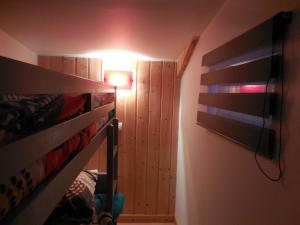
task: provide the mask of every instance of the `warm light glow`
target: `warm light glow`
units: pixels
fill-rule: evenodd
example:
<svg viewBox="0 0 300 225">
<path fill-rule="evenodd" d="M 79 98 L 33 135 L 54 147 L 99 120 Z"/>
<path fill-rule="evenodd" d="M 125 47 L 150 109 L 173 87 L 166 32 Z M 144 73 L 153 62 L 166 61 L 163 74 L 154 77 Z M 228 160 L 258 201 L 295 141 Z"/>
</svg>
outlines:
<svg viewBox="0 0 300 225">
<path fill-rule="evenodd" d="M 130 71 L 119 71 L 105 70 L 104 73 L 104 83 L 109 85 L 116 86 L 117 86 L 118 89 L 131 89 L 133 80 L 132 77 L 132 72 Z"/>
<path fill-rule="evenodd" d="M 129 91 L 130 92 L 136 92 L 136 80 L 137 60 L 151 61 L 150 60 L 157 61 L 162 59 L 154 58 L 150 57 L 133 52 L 126 51 L 122 50 L 118 50 L 108 50 L 93 52 L 82 54 L 80 54 L 80 57 L 95 58 L 102 58 L 102 70 L 99 76 L 101 76 L 99 80 L 104 81 L 104 75 L 105 71 L 109 70 L 114 71 L 129 71 L 132 73 L 131 78 L 132 78 L 131 85 L 131 90 L 127 89 L 120 90 L 120 88 L 117 89 L 118 94 L 123 96 L 130 95 Z M 124 78 L 113 78 L 115 84 L 119 84 L 125 81 L 121 81 Z"/>
<path fill-rule="evenodd" d="M 104 50 L 106 51 L 92 52 L 84 54 L 85 57 L 95 58 L 110 59 L 115 59 L 113 60 L 121 59 L 121 60 L 125 59 L 133 61 L 134 60 L 152 60 L 154 59 L 148 56 L 147 56 L 132 52 L 121 50 Z"/>
</svg>

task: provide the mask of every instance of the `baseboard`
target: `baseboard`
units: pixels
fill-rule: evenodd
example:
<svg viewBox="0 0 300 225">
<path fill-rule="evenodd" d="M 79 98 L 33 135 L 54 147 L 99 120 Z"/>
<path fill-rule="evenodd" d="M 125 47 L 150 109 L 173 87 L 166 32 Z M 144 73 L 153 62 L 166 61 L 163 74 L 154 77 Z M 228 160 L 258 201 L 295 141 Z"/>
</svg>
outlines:
<svg viewBox="0 0 300 225">
<path fill-rule="evenodd" d="M 174 217 L 174 221 L 175 225 L 178 225 L 175 215 Z"/>
<path fill-rule="evenodd" d="M 170 223 L 174 223 L 175 221 L 174 215 L 155 215 L 137 214 L 121 214 L 119 218 L 118 217 L 118 222 L 131 223 L 150 223 L 157 222 L 162 223 L 166 222 Z"/>
</svg>

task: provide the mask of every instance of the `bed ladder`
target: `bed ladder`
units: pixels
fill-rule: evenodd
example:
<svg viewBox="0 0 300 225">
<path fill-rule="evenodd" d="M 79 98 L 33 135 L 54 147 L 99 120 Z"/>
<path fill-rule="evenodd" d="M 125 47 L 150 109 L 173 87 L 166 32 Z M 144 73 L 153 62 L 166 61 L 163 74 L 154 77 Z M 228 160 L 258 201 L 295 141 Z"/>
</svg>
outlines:
<svg viewBox="0 0 300 225">
<path fill-rule="evenodd" d="M 112 122 L 107 128 L 107 193 L 106 212 L 111 214 L 112 216 L 113 210 L 113 205 L 114 197 L 117 191 L 118 166 L 118 119 L 114 118 Z"/>
</svg>

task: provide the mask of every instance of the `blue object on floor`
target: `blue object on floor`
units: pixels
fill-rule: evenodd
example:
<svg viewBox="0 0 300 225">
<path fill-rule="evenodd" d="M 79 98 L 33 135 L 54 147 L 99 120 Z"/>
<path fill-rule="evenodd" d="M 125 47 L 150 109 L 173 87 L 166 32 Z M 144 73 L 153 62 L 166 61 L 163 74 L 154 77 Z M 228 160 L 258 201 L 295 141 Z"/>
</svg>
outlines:
<svg viewBox="0 0 300 225">
<path fill-rule="evenodd" d="M 125 198 L 124 194 L 120 193 L 117 193 L 114 197 L 113 206 L 113 213 L 112 213 L 114 218 L 116 218 L 122 213 L 124 205 Z M 106 194 L 95 194 L 95 199 L 94 197 L 95 203 L 96 213 L 98 214 L 103 211 L 104 211 L 106 202 Z"/>
</svg>

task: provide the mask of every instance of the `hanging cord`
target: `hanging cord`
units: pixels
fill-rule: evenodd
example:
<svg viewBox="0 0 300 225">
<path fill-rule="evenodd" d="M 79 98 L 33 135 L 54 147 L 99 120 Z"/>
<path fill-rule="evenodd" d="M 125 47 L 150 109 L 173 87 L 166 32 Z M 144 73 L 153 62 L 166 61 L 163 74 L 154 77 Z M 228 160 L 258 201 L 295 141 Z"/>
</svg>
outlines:
<svg viewBox="0 0 300 225">
<path fill-rule="evenodd" d="M 265 127 L 265 113 L 266 105 L 268 94 L 268 89 L 269 85 L 272 76 L 271 73 L 266 83 L 264 98 L 263 113 L 262 112 L 263 119 L 263 123 L 260 132 L 258 143 L 255 152 L 254 157 L 257 165 L 262 174 L 268 179 L 273 182 L 277 182 L 280 181 L 283 175 L 283 172 L 281 164 L 282 143 L 282 120 L 284 101 L 283 102 L 284 96 L 284 83 L 283 79 L 284 67 L 284 61 L 283 63 L 284 55 L 284 42 L 283 40 L 281 47 L 281 57 L 282 55 L 280 68 L 281 90 L 280 110 L 279 127 L 279 140 L 278 161 L 278 174 L 276 177 L 272 177 L 265 172 L 258 160 L 257 157 L 258 152 L 261 145 L 263 135 Z M 271 65 L 273 65 L 274 47 L 273 45 L 272 47 L 272 54 Z"/>
</svg>

